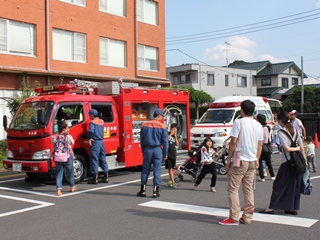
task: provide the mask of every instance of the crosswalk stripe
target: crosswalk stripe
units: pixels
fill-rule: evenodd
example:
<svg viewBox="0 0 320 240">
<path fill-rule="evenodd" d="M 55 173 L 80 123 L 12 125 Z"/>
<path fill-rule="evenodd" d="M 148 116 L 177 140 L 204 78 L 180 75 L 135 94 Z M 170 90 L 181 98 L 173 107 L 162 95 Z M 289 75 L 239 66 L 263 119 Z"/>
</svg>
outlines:
<svg viewBox="0 0 320 240">
<path fill-rule="evenodd" d="M 229 216 L 229 211 L 228 209 L 208 207 L 193 205 L 184 204 L 171 202 L 153 200 L 151 201 L 139 204 L 139 206 L 148 207 L 167 210 L 192 213 L 212 216 L 216 216 L 226 218 Z M 302 227 L 310 227 L 318 221 L 318 219 L 313 219 L 297 217 L 290 216 L 276 215 L 278 214 L 269 215 L 257 213 L 253 213 L 253 221 L 263 222 L 277 224 L 288 225 Z M 240 215 L 243 213 L 241 211 Z"/>
</svg>

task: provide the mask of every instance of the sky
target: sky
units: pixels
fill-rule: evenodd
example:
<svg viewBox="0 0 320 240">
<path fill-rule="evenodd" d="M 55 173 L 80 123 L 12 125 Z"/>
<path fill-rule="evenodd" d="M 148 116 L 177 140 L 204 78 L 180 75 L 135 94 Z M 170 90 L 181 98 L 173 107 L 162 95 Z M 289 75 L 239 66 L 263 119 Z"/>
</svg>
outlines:
<svg viewBox="0 0 320 240">
<path fill-rule="evenodd" d="M 273 63 L 292 61 L 299 67 L 303 66 L 303 71 L 311 78 L 320 78 L 320 0 L 270 0 L 266 1 L 254 0 L 165 0 L 166 8 L 166 61 L 167 67 L 191 63 L 198 63 L 216 66 L 223 66 L 236 60 L 242 60 L 248 62 L 264 61 L 268 60 Z"/>
</svg>

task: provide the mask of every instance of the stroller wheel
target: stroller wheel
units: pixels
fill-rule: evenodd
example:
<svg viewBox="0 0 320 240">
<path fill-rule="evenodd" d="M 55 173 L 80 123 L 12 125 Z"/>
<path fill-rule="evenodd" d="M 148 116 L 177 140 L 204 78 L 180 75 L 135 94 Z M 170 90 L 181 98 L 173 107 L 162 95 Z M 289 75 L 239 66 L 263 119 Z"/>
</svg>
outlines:
<svg viewBox="0 0 320 240">
<path fill-rule="evenodd" d="M 179 177 L 180 181 L 183 181 L 184 178 L 183 175 L 180 174 Z"/>
<path fill-rule="evenodd" d="M 219 173 L 222 175 L 225 175 L 227 173 L 226 168 L 227 167 L 223 166 L 219 169 Z"/>
<path fill-rule="evenodd" d="M 178 176 L 177 175 L 174 179 L 174 180 L 175 183 L 179 183 L 180 181 L 180 177 Z"/>
</svg>

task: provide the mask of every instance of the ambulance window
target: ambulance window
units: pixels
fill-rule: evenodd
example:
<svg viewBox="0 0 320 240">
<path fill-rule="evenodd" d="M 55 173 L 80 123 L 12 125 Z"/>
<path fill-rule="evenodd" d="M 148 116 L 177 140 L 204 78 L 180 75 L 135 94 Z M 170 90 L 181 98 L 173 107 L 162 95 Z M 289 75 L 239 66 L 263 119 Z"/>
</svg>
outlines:
<svg viewBox="0 0 320 240">
<path fill-rule="evenodd" d="M 240 115 L 240 111 L 237 111 L 233 120 L 234 122 L 238 117 L 242 117 Z"/>
<path fill-rule="evenodd" d="M 104 120 L 104 122 L 113 122 L 114 120 L 114 118 L 112 110 L 112 105 L 110 104 L 100 105 L 102 104 L 92 104 L 91 107 L 92 109 L 96 109 L 98 112 L 98 117 Z"/>
<path fill-rule="evenodd" d="M 72 127 L 83 121 L 84 117 L 83 116 L 83 106 L 80 104 L 62 104 L 64 105 L 60 105 L 57 111 L 56 118 L 55 116 L 55 121 L 64 121 L 69 125 L 67 126 Z"/>
<path fill-rule="evenodd" d="M 266 121 L 273 121 L 273 117 L 270 111 L 266 110 L 258 110 L 258 113 L 261 115 L 265 115 L 266 117 Z"/>
</svg>

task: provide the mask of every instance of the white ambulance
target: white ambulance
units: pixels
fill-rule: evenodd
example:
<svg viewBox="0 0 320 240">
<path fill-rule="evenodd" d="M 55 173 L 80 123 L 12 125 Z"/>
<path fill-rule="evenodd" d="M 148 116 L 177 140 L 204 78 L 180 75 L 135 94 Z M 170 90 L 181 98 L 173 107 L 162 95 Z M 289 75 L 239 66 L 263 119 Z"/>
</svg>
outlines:
<svg viewBox="0 0 320 240">
<path fill-rule="evenodd" d="M 215 142 L 214 147 L 221 147 L 223 142 L 228 138 L 232 127 L 235 120 L 240 114 L 240 106 L 243 101 L 248 99 L 255 103 L 256 107 L 255 114 L 262 114 L 266 116 L 267 122 L 274 121 L 273 115 L 270 107 L 269 102 L 272 101 L 272 106 L 281 106 L 281 102 L 277 100 L 273 99 L 269 99 L 264 97 L 244 96 L 228 96 L 216 100 L 212 103 L 210 105 L 208 109 L 202 116 L 199 120 L 196 120 L 196 124 L 191 130 L 191 147 L 196 148 L 203 142 L 204 138 L 209 137 Z"/>
</svg>

